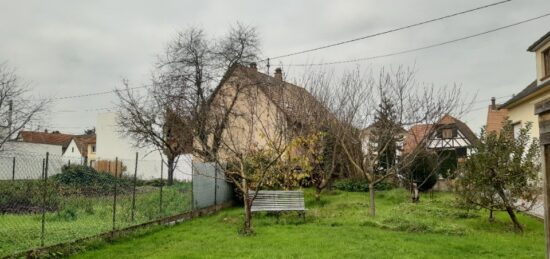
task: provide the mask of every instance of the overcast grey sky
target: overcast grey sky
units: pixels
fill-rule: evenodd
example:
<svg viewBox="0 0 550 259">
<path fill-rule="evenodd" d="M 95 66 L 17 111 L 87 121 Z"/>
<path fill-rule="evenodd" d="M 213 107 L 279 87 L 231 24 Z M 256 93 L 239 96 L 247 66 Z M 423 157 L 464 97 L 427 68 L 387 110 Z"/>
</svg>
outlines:
<svg viewBox="0 0 550 259">
<path fill-rule="evenodd" d="M 259 1 L 255 0 L 245 1 L 85 1 L 7 1 L 3 0 L 0 10 L 0 60 L 16 68 L 19 76 L 31 82 L 37 95 L 53 98 L 105 91 L 120 87 L 122 78 L 128 78 L 135 86 L 146 82 L 155 57 L 178 30 L 190 25 L 202 26 L 212 36 L 224 34 L 229 25 L 238 21 L 257 27 L 261 37 L 263 56 L 275 56 L 353 38 L 492 3 L 499 0 L 415 0 L 299 1 L 293 0 Z M 491 96 L 507 96 L 517 93 L 535 79 L 535 56 L 525 50 L 529 45 L 550 30 L 550 16 L 539 20 L 480 37 L 432 49 L 360 63 L 361 67 L 377 69 L 383 66 L 416 65 L 418 81 L 433 83 L 438 86 L 460 84 L 467 93 L 477 93 L 478 102 L 473 106 L 475 110 L 463 118 L 476 133 L 486 121 L 486 109 L 476 109 L 488 105 Z M 273 65 L 340 60 L 377 55 L 423 46 L 480 32 L 550 12 L 550 0 L 515 0 L 505 4 L 407 30 L 303 55 L 277 60 Z M 117 96 L 111 94 L 55 101 L 51 107 L 51 113 L 41 126 L 64 132 L 79 133 L 86 127 L 94 127 L 98 109 L 113 107 Z M 300 70 L 289 70 L 288 77 L 299 76 Z M 339 65 L 334 69 L 342 70 L 356 65 Z"/>
</svg>

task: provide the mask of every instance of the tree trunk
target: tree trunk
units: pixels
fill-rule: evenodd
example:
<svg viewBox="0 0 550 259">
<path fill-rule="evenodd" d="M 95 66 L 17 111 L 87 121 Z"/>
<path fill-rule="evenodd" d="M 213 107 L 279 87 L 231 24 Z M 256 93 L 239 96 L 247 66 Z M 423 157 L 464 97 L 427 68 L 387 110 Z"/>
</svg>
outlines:
<svg viewBox="0 0 550 259">
<path fill-rule="evenodd" d="M 510 217 L 510 218 L 514 224 L 514 226 L 515 230 L 519 232 L 523 232 L 523 228 L 516 216 L 513 207 L 509 201 L 504 191 L 500 186 L 496 186 L 497 191 L 506 206 L 506 210 Z"/>
<path fill-rule="evenodd" d="M 419 201 L 419 192 L 418 187 L 416 183 L 413 183 L 411 186 L 411 199 L 412 203 L 418 203 Z"/>
<path fill-rule="evenodd" d="M 327 181 L 323 179 L 323 180 L 320 181 L 316 186 L 315 198 L 316 202 L 320 203 L 320 198 L 322 190 L 327 186 Z"/>
<path fill-rule="evenodd" d="M 374 217 L 375 215 L 375 194 L 374 183 L 369 183 L 369 195 L 370 199 L 369 206 L 369 214 Z"/>
<path fill-rule="evenodd" d="M 315 200 L 318 204 L 320 202 L 320 198 L 322 189 L 318 186 L 316 188 L 315 196 Z"/>
<path fill-rule="evenodd" d="M 248 235 L 252 234 L 252 219 L 251 206 L 251 202 L 249 199 L 248 195 L 245 195 L 248 197 L 246 197 L 244 206 L 245 208 L 245 217 L 243 229 L 243 233 L 244 235 Z"/>
<path fill-rule="evenodd" d="M 242 180 L 243 193 L 244 207 L 245 212 L 244 219 L 244 223 L 242 231 L 243 236 L 244 235 L 250 235 L 253 233 L 252 226 L 252 214 L 251 210 L 252 202 L 252 197 L 250 197 L 249 192 L 247 181 L 244 177 Z"/>
<path fill-rule="evenodd" d="M 494 215 L 494 211 L 495 210 L 491 209 L 488 211 L 490 212 L 489 215 L 489 222 L 494 222 L 495 220 Z"/>
<path fill-rule="evenodd" d="M 167 185 L 169 186 L 173 185 L 174 179 L 175 163 L 175 159 L 172 157 L 168 157 L 167 162 L 167 167 L 168 172 L 167 173 Z"/>
<path fill-rule="evenodd" d="M 523 227 L 518 220 L 515 214 L 514 210 L 511 206 L 507 206 L 506 209 L 506 210 L 509 215 L 511 219 L 514 224 L 514 226 L 515 230 L 519 232 L 523 232 Z"/>
</svg>

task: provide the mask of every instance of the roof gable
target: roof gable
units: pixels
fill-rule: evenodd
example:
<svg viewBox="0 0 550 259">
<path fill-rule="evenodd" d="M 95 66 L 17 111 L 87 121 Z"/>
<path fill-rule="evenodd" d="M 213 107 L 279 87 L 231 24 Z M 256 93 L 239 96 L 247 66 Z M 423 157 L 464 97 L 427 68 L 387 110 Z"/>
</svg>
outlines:
<svg viewBox="0 0 550 259">
<path fill-rule="evenodd" d="M 533 52 L 538 50 L 539 47 L 543 44 L 549 41 L 550 41 L 550 31 L 548 32 L 532 44 L 528 47 L 527 51 Z"/>
</svg>

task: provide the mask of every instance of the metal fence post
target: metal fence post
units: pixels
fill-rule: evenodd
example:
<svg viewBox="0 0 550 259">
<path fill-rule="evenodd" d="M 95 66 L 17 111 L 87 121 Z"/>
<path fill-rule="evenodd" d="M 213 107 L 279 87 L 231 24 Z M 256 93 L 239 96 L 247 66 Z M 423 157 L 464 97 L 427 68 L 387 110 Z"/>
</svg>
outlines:
<svg viewBox="0 0 550 259">
<path fill-rule="evenodd" d="M 12 181 L 16 180 L 15 179 L 16 163 L 16 157 L 13 157 L 12 166 Z"/>
<path fill-rule="evenodd" d="M 194 163 L 191 159 L 191 211 L 194 211 L 195 204 L 194 189 L 195 189 L 194 184 L 195 186 L 194 177 Z"/>
<path fill-rule="evenodd" d="M 214 163 L 215 167 L 214 174 L 215 172 L 214 179 L 214 205 L 217 205 L 217 186 L 218 188 L 217 184 L 218 170 L 218 166 L 219 165 L 215 164 Z"/>
<path fill-rule="evenodd" d="M 45 160 L 43 159 L 42 165 L 43 165 L 42 169 L 43 183 L 43 201 L 42 208 L 41 229 L 41 247 L 45 246 L 44 245 L 45 233 L 45 217 L 46 207 L 47 187 L 48 170 L 49 158 L 49 151 L 48 153 L 47 151 Z"/>
<path fill-rule="evenodd" d="M 135 163 L 135 169 L 133 183 L 132 203 L 131 215 L 131 219 L 132 223 L 134 221 L 135 209 L 135 204 L 136 186 L 137 179 L 138 163 L 138 152 L 136 152 Z"/>
<path fill-rule="evenodd" d="M 113 230 L 112 234 L 114 234 L 114 230 L 116 229 L 116 211 L 117 193 L 117 185 L 118 177 L 117 179 L 118 160 L 118 156 L 115 160 L 115 164 L 114 177 L 115 178 L 114 183 L 114 191 L 113 206 L 112 225 L 112 230 Z M 109 167 L 110 169 L 110 164 Z"/>
<path fill-rule="evenodd" d="M 161 160 L 161 167 L 160 174 L 161 172 L 160 181 L 160 199 L 159 208 L 159 212 L 162 216 L 162 212 L 163 194 L 163 184 L 164 186 L 163 177 L 163 160 Z"/>
</svg>

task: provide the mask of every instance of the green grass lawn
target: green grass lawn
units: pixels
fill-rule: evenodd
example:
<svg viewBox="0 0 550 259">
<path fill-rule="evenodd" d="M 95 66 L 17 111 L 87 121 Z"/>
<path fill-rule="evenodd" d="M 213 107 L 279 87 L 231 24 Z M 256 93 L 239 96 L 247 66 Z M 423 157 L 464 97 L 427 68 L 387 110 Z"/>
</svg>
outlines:
<svg viewBox="0 0 550 259">
<path fill-rule="evenodd" d="M 71 195 L 55 197 L 59 200 L 59 210 L 46 213 L 45 220 L 44 246 L 53 245 L 92 236 L 112 230 L 113 226 L 113 196 L 83 196 Z M 191 183 L 180 183 L 163 189 L 163 209 L 160 211 L 160 189 L 150 186 L 139 187 L 136 196 L 136 207 L 133 222 L 131 218 L 131 203 L 132 197 L 130 192 L 120 193 L 117 199 L 115 228 L 122 228 L 150 221 L 159 218 L 185 212 L 191 210 Z M 0 257 L 36 248 L 41 245 L 41 223 L 42 217 L 41 213 L 30 213 L 22 214 L 9 213 L 0 215 Z"/>
<path fill-rule="evenodd" d="M 488 223 L 486 212 L 467 212 L 453 207 L 454 197 L 447 193 L 437 193 L 432 200 L 425 194 L 419 204 L 408 203 L 407 193 L 402 190 L 379 192 L 377 198 L 377 216 L 373 218 L 368 216 L 368 193 L 335 192 L 324 196 L 321 205 L 312 201 L 312 193 L 308 190 L 306 194 L 308 211 L 306 224 L 294 214 L 289 214 L 282 217 L 278 224 L 274 216 L 263 214 L 254 215 L 253 224 L 257 235 L 246 237 L 237 233 L 242 223 L 242 209 L 236 208 L 228 209 L 214 215 L 192 220 L 172 227 L 160 228 L 148 233 L 125 238 L 113 243 L 100 243 L 86 252 L 75 256 L 83 258 L 139 258 L 143 257 L 160 258 L 173 257 L 196 258 L 232 258 L 236 257 L 259 258 L 409 258 L 544 258 L 544 240 L 543 223 L 524 215 L 518 215 L 525 228 L 525 232 L 521 234 L 514 233 L 511 224 L 504 213 L 498 213 L 496 222 Z"/>
</svg>

